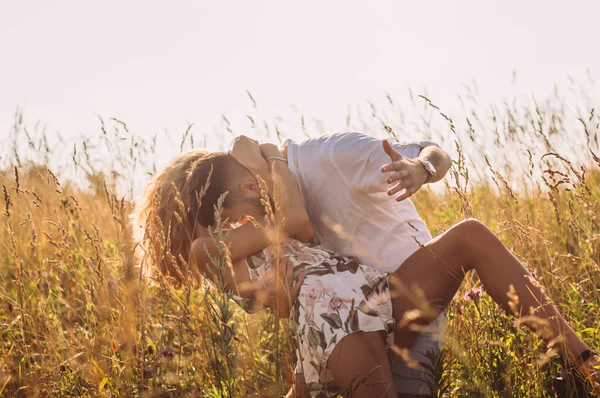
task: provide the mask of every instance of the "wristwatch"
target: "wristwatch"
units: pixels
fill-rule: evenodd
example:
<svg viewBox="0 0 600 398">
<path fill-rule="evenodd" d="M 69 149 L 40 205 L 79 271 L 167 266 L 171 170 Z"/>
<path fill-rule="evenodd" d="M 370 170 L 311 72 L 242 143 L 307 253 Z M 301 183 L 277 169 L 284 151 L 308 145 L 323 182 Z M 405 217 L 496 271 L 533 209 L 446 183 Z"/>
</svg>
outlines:
<svg viewBox="0 0 600 398">
<path fill-rule="evenodd" d="M 431 179 L 435 177 L 437 172 L 436 169 L 432 163 L 428 161 L 420 159 L 417 159 L 421 164 L 424 168 L 428 176 L 427 180 L 424 182 L 427 182 L 431 180 Z"/>
</svg>

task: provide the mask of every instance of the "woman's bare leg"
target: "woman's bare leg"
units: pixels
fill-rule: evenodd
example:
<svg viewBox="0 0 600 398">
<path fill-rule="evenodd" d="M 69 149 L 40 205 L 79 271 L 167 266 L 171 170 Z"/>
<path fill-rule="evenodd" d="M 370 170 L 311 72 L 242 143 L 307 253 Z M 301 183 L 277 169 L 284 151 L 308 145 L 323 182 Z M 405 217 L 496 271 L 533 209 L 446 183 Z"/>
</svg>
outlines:
<svg viewBox="0 0 600 398">
<path fill-rule="evenodd" d="M 352 396 L 357 398 L 364 397 L 396 397 L 396 391 L 387 354 L 381 332 L 357 332 L 344 337 L 335 347 L 327 363 L 335 381 L 341 392 L 352 391 Z"/>
<path fill-rule="evenodd" d="M 488 228 L 477 220 L 465 220 L 434 239 L 418 250 L 403 263 L 390 277 L 394 317 L 400 321 L 406 314 L 411 314 L 414 319 L 405 321 L 409 327 L 401 327 L 403 322 L 398 322 L 395 338 L 396 344 L 402 347 L 411 347 L 417 334 L 410 326 L 423 325 L 429 322 L 443 310 L 453 298 L 464 278 L 466 272 L 475 269 L 488 294 L 498 303 L 507 310 L 512 307 L 525 316 L 530 314 L 531 307 L 537 321 L 523 322 L 543 338 L 548 345 L 556 342 L 555 347 L 561 354 L 568 356 L 577 356 L 589 348 L 574 332 L 540 288 L 533 283 L 529 272 Z M 511 285 L 519 301 L 511 304 L 508 294 Z M 419 301 L 430 303 L 430 311 L 419 311 Z M 414 285 L 421 291 L 421 299 L 415 300 Z"/>
</svg>

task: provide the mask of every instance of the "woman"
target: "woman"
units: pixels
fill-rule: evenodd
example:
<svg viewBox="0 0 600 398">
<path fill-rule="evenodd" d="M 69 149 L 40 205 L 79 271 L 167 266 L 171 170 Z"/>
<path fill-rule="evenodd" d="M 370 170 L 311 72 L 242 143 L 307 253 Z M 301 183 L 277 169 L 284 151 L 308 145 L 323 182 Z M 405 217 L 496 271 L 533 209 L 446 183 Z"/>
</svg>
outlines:
<svg viewBox="0 0 600 398">
<path fill-rule="evenodd" d="M 356 395 L 395 396 L 383 336 L 392 332 L 390 326 L 397 320 L 394 332 L 397 341 L 406 343 L 403 330 L 425 324 L 438 315 L 453 297 L 468 270 L 475 269 L 491 297 L 507 309 L 526 313 L 533 307 L 537 322 L 529 324 L 543 339 L 576 365 L 579 373 L 595 382 L 599 379 L 592 369 L 599 360 L 570 328 L 521 264 L 487 228 L 477 221 L 468 220 L 453 227 L 414 253 L 388 278 L 379 272 L 323 249 L 300 243 L 311 239 L 311 226 L 294 180 L 276 146 L 255 144 L 240 151 L 235 143 L 230 154 L 212 154 L 195 160 L 189 171 L 186 182 L 178 187 L 185 203 L 189 225 L 211 227 L 223 220 L 214 220 L 214 206 L 221 195 L 227 192 L 221 217 L 244 225 L 231 230 L 224 243 L 229 245 L 233 266 L 224 276 L 226 287 L 244 298 L 259 301 L 283 315 L 289 315 L 299 344 L 304 370 L 311 394 L 317 395 L 330 375 L 341 392 L 353 388 Z M 194 230 L 190 256 L 202 274 L 212 277 L 216 272 L 209 259 L 220 251 L 199 227 Z M 276 196 L 275 213 L 286 222 L 276 227 L 276 232 L 297 238 L 285 241 L 280 247 L 272 247 L 272 234 L 262 226 L 268 220 L 261 199 L 266 192 L 271 197 Z M 158 255 L 155 262 L 163 273 L 179 280 L 192 272 L 185 261 L 177 261 L 178 255 L 186 252 L 176 251 L 172 259 Z M 420 288 L 419 302 L 406 293 L 401 281 L 416 283 Z M 285 273 L 289 268 L 296 272 L 297 280 L 286 292 L 284 279 L 289 281 L 291 272 L 283 278 L 270 276 Z M 511 288 L 518 299 L 511 302 L 506 294 Z M 268 182 L 262 188 L 256 175 Z M 421 309 L 423 303 L 432 303 L 426 311 Z M 279 195 L 273 191 L 272 186 L 280 187 Z M 146 211 L 146 220 L 152 219 L 150 211 Z M 368 379 L 356 386 L 354 381 Z M 255 221 L 243 223 L 248 217 Z M 269 170 L 273 177 L 271 184 Z"/>
</svg>

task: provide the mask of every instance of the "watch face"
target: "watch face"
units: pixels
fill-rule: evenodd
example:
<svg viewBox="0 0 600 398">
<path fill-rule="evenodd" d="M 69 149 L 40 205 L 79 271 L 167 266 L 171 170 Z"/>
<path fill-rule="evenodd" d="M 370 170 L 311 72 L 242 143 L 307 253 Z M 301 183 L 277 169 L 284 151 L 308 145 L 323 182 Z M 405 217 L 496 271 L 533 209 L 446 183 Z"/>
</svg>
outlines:
<svg viewBox="0 0 600 398">
<path fill-rule="evenodd" d="M 436 174 L 436 170 L 432 163 L 428 161 L 422 161 L 422 163 L 427 172 L 430 176 L 430 177 L 434 177 Z"/>
</svg>

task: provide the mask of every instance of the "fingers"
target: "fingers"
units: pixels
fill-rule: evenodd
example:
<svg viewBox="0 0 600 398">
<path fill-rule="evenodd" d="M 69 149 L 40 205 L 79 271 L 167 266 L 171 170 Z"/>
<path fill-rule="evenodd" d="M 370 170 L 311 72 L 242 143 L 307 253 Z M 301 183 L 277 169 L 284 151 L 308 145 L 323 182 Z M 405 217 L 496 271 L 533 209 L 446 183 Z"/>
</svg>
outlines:
<svg viewBox="0 0 600 398">
<path fill-rule="evenodd" d="M 411 187 L 410 189 L 406 189 L 406 190 L 403 194 L 399 195 L 396 199 L 397 202 L 399 202 L 408 198 L 412 196 L 416 191 L 417 190 Z"/>
<path fill-rule="evenodd" d="M 404 158 L 399 161 L 382 166 L 381 172 L 388 173 L 386 180 L 387 184 L 394 185 L 387 189 L 387 194 L 391 196 L 403 191 L 396 199 L 398 202 L 408 198 L 418 191 L 424 182 L 421 178 L 422 171 L 420 167 L 417 167 L 417 163 L 411 159 L 404 159 Z"/>
<path fill-rule="evenodd" d="M 391 172 L 385 181 L 389 184 L 391 184 L 398 181 L 407 179 L 410 175 L 409 171 L 405 169 L 401 169 L 401 170 L 395 172 Z"/>
<path fill-rule="evenodd" d="M 246 151 L 251 150 L 260 152 L 260 147 L 258 141 L 249 137 L 241 135 L 234 138 L 231 148 L 228 153 L 235 153 L 239 151 Z"/>
<path fill-rule="evenodd" d="M 292 285 L 292 287 L 290 290 L 290 298 L 293 303 L 298 296 L 305 278 L 304 273 L 300 273 L 298 276 L 296 283 Z"/>
<path fill-rule="evenodd" d="M 395 162 L 383 165 L 381 169 L 382 172 L 392 172 L 407 171 L 411 164 L 401 159 L 400 160 Z"/>
<path fill-rule="evenodd" d="M 234 138 L 234 142 L 243 141 L 250 141 L 256 143 L 258 143 L 258 141 L 247 136 L 243 135 L 240 135 Z"/>
<path fill-rule="evenodd" d="M 286 276 L 285 274 L 286 281 L 286 285 L 289 286 L 293 286 L 293 263 L 286 257 L 285 259 L 287 264 L 286 271 Z"/>
<path fill-rule="evenodd" d="M 300 287 L 303 283 L 305 278 L 305 276 L 304 272 L 300 272 L 298 276 L 297 280 L 294 286 L 296 287 Z"/>
<path fill-rule="evenodd" d="M 403 156 L 395 150 L 387 139 L 383 139 L 385 140 L 382 140 L 382 144 L 383 148 L 386 153 L 390 158 L 392 162 L 395 162 L 403 158 Z"/>
<path fill-rule="evenodd" d="M 283 283 L 283 286 L 290 287 L 293 285 L 293 262 L 287 257 L 280 257 L 278 265 L 271 267 L 267 272 L 265 276 L 266 278 L 271 284 L 275 285 L 279 283 Z"/>
<path fill-rule="evenodd" d="M 397 194 L 399 192 L 403 192 L 396 199 L 396 201 L 401 201 L 413 195 L 417 190 L 414 185 L 411 185 L 407 182 L 399 182 L 387 191 L 387 194 L 390 196 Z"/>
<path fill-rule="evenodd" d="M 401 181 L 396 184 L 387 190 L 388 197 L 397 194 L 398 192 L 412 188 L 412 185 L 407 181 Z"/>
</svg>

